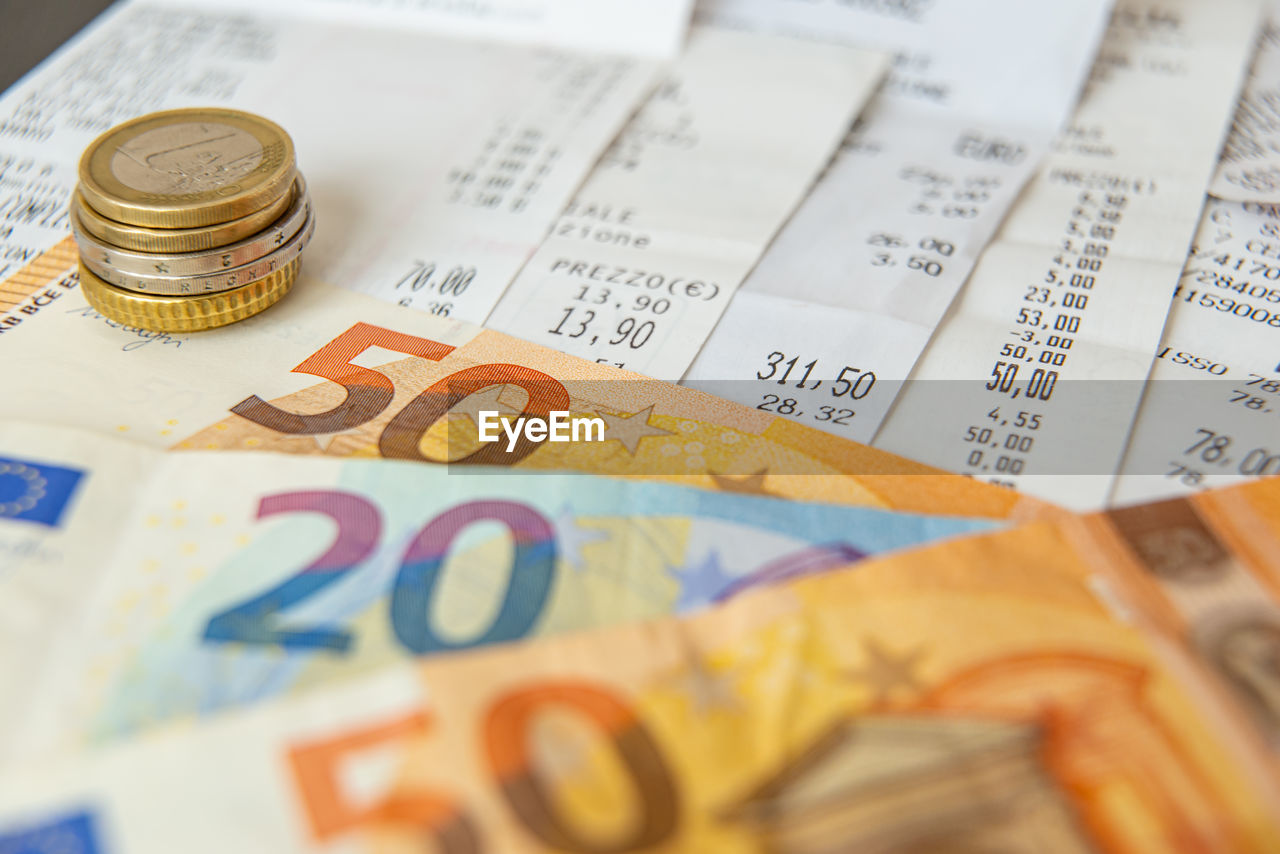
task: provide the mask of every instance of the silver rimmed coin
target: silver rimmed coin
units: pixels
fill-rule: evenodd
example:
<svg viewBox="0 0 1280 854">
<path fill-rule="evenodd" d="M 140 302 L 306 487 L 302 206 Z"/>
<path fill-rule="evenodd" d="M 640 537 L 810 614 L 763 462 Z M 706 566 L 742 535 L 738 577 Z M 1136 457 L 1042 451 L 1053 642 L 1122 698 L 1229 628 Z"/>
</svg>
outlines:
<svg viewBox="0 0 1280 854">
<path fill-rule="evenodd" d="M 231 290 L 267 276 L 284 267 L 298 257 L 313 235 L 315 224 L 314 213 L 309 213 L 301 229 L 277 249 L 253 262 L 224 270 L 218 273 L 194 276 L 148 276 L 123 273 L 93 258 L 82 255 L 81 260 L 85 267 L 105 282 L 118 288 L 143 294 L 174 296 L 207 294 Z"/>
<path fill-rule="evenodd" d="M 268 255 L 288 242 L 304 225 L 310 214 L 310 203 L 303 180 L 299 176 L 292 205 L 279 219 L 257 234 L 233 244 L 205 251 L 167 254 L 124 250 L 97 239 L 85 229 L 81 220 L 82 212 L 78 203 L 72 203 L 70 215 L 73 234 L 83 260 L 96 263 L 119 274 L 146 277 L 199 276 L 222 272 L 251 263 Z"/>
</svg>

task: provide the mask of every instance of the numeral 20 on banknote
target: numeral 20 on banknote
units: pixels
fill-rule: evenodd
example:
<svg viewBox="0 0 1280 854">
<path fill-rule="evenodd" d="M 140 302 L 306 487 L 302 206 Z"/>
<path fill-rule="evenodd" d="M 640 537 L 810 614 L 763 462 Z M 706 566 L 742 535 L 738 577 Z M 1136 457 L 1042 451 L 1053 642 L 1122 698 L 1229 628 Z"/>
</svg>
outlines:
<svg viewBox="0 0 1280 854">
<path fill-rule="evenodd" d="M 389 616 L 394 634 L 407 649 L 416 654 L 428 654 L 520 639 L 533 628 L 547 601 L 555 575 L 556 542 L 552 526 L 533 508 L 513 501 L 489 500 L 463 503 L 438 515 L 421 529 L 405 551 L 391 588 Z M 341 653 L 348 651 L 354 641 L 351 631 L 332 627 L 282 628 L 277 626 L 277 615 L 351 574 L 375 552 L 381 538 L 382 520 L 378 508 L 366 499 L 348 492 L 326 490 L 283 493 L 261 499 L 258 519 L 281 514 L 310 512 L 327 515 L 337 523 L 338 533 L 331 547 L 308 566 L 279 585 L 213 616 L 205 630 L 205 642 L 233 642 L 298 649 L 326 649 Z M 502 602 L 489 628 L 477 637 L 454 642 L 440 635 L 430 624 L 431 604 L 439 586 L 449 548 L 459 533 L 474 523 L 488 520 L 500 522 L 510 530 L 515 552 Z"/>
</svg>

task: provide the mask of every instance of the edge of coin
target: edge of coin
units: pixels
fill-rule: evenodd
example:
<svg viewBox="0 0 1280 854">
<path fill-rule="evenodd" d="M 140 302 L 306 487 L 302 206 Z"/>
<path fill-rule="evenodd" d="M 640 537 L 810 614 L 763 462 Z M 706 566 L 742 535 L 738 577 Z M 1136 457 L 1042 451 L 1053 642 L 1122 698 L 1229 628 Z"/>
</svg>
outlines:
<svg viewBox="0 0 1280 854">
<path fill-rule="evenodd" d="M 130 225 L 185 228 L 214 225 L 247 216 L 259 210 L 288 189 L 296 176 L 296 153 L 291 136 L 277 123 L 254 113 L 222 107 L 188 107 L 147 113 L 116 125 L 96 137 L 84 150 L 78 168 L 81 192 L 86 202 L 102 216 Z M 279 161 L 288 167 L 258 187 L 199 202 L 171 203 L 167 207 L 133 201 L 115 194 L 100 184 L 92 164 L 111 155 L 103 153 L 106 142 L 112 137 L 140 125 L 190 113 L 192 122 L 235 119 L 243 124 L 261 123 L 277 134 L 284 151 Z M 267 145 L 257 133 L 249 131 L 268 151 L 275 142 Z"/>
<path fill-rule="evenodd" d="M 170 332 L 195 332 L 224 326 L 253 316 L 269 308 L 285 296 L 295 283 L 301 263 L 300 256 L 273 273 L 236 289 L 200 296 L 159 296 L 129 292 L 104 282 L 81 263 L 79 267 L 81 288 L 91 306 L 105 316 L 118 322 L 153 331 Z"/>
<path fill-rule="evenodd" d="M 198 275 L 152 276 L 121 273 L 109 263 L 98 261 L 81 253 L 81 263 L 99 279 L 117 289 L 130 293 L 155 296 L 182 297 L 205 296 L 234 290 L 262 279 L 286 267 L 288 263 L 300 256 L 314 235 L 316 217 L 308 204 L 306 219 L 301 229 L 276 249 L 250 262 L 213 273 Z"/>
<path fill-rule="evenodd" d="M 130 284 L 130 278 L 136 283 L 169 283 L 228 276 L 277 256 L 295 255 L 304 249 L 314 232 L 315 216 L 308 197 L 304 195 L 295 201 L 295 207 L 266 229 L 242 241 L 202 252 L 166 255 L 151 253 L 135 253 L 106 245 L 83 233 L 78 224 L 79 212 L 72 210 L 72 232 L 82 259 L 90 270 L 106 283 L 131 292 L 161 295 L 198 295 L 233 289 L 275 271 L 274 267 L 260 271 L 253 277 L 241 277 L 239 283 L 209 288 L 174 290 L 156 289 Z M 173 264 L 178 269 L 168 270 L 161 274 L 136 272 L 132 267 L 153 261 Z M 208 269 L 193 271 L 182 268 L 193 259 L 208 261 Z M 247 259 L 235 263 L 234 256 L 250 247 L 256 249 Z M 288 231 L 276 230 L 279 223 L 289 216 L 295 217 Z M 234 262 L 229 266 L 224 266 L 229 260 Z M 272 238 L 273 231 L 279 242 Z"/>
<path fill-rule="evenodd" d="M 89 205 L 77 188 L 70 203 L 86 232 L 99 240 L 129 251 L 149 254 L 202 252 L 219 248 L 250 237 L 268 228 L 283 215 L 300 192 L 299 175 L 285 193 L 262 209 L 235 220 L 210 226 L 182 229 L 151 228 L 120 223 L 104 216 Z"/>
</svg>

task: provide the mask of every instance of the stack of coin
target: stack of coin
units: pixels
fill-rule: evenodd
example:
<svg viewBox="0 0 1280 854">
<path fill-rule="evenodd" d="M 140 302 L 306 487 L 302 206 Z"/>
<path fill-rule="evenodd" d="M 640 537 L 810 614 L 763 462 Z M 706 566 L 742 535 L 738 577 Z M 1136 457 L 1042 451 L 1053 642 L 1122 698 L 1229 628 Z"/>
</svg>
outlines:
<svg viewBox="0 0 1280 854">
<path fill-rule="evenodd" d="M 227 109 L 180 109 L 149 114 L 117 126 L 101 135 L 86 149 L 79 166 L 79 184 L 70 204 L 70 221 L 80 254 L 80 282 L 88 302 L 98 311 L 116 321 L 148 330 L 190 332 L 226 325 L 261 312 L 281 299 L 295 282 L 303 250 L 314 232 L 314 217 L 303 178 L 297 170 L 292 140 L 280 126 L 256 115 Z"/>
</svg>

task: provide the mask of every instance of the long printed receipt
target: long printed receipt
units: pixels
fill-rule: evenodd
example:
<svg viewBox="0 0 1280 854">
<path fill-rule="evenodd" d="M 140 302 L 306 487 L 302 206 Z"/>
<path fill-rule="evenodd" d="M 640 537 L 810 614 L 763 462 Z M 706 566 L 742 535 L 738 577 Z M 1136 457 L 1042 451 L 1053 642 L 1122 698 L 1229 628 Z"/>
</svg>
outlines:
<svg viewBox="0 0 1280 854">
<path fill-rule="evenodd" d="M 1267 18 L 1261 30 L 1250 77 L 1243 90 L 1232 127 L 1210 187 L 1210 193 L 1216 198 L 1230 201 L 1275 203 L 1280 200 L 1280 2 L 1271 0 Z"/>
<path fill-rule="evenodd" d="M 1200 489 L 1223 486 L 1251 478 L 1280 473 L 1280 350 L 1274 345 L 1280 333 L 1280 214 L 1274 207 L 1210 199 L 1190 259 L 1174 292 L 1169 318 L 1111 498 L 1114 503 L 1125 504 L 1181 495 Z"/>
<path fill-rule="evenodd" d="M 1210 190 L 1214 197 L 1207 203 L 1193 247 L 1173 296 L 1169 316 L 1111 500 L 1122 504 L 1170 497 L 1280 472 L 1280 354 L 1275 345 L 1280 332 L 1280 141 L 1277 80 L 1280 66 L 1280 5 L 1274 2 Z"/>
<path fill-rule="evenodd" d="M 880 78 L 887 56 L 838 46 L 697 27 L 671 75 L 598 166 L 489 318 L 487 326 L 573 354 L 662 377 L 678 378 L 774 234 L 804 196 Z"/>
<path fill-rule="evenodd" d="M 716 24 L 842 40 L 898 51 L 891 74 L 831 167 L 748 279 L 715 329 L 689 328 L 683 333 L 706 344 L 685 377 L 686 382 L 753 406 L 761 406 L 851 438 L 869 441 L 893 398 L 896 381 L 906 377 L 983 248 L 1041 160 L 1075 100 L 1105 25 L 1108 2 L 1040 3 L 1001 0 L 857 4 L 776 0 L 703 0 L 698 19 Z M 1045 33 L 1052 33 L 1053 51 L 1046 50 Z M 678 376 L 685 366 L 661 375 Z"/>
<path fill-rule="evenodd" d="M 560 3 L 511 0 L 489 5 L 512 12 L 471 18 L 465 12 L 397 13 L 415 24 L 395 23 L 368 3 L 283 4 L 271 13 L 214 11 L 211 4 L 129 2 L 114 9 L 0 99 L 0 281 L 67 236 L 66 207 L 81 150 L 99 133 L 118 122 L 152 110 L 223 103 L 268 116 L 290 130 L 305 168 L 319 215 L 317 238 L 306 265 L 314 275 L 391 300 L 411 299 L 437 313 L 482 320 L 543 237 L 592 166 L 655 84 L 661 64 L 654 58 L 675 51 L 687 20 L 688 0 L 646 2 L 599 29 L 599 45 L 617 53 L 587 53 L 577 30 L 557 31 Z M 18 286 L 0 296 L 0 330 L 29 318 L 46 303 Z M 461 29 L 475 41 L 436 37 Z"/>
<path fill-rule="evenodd" d="M 1071 126 L 994 243 L 983 256 L 952 314 L 937 332 L 904 394 L 876 437 L 875 445 L 953 470 L 1008 484 L 1072 507 L 1097 507 L 1107 500 L 1160 338 L 1169 306 L 1244 73 L 1260 12 L 1257 0 L 1212 4 L 1178 0 L 1155 7 L 1123 4 L 1117 9 L 1092 80 Z"/>
</svg>

